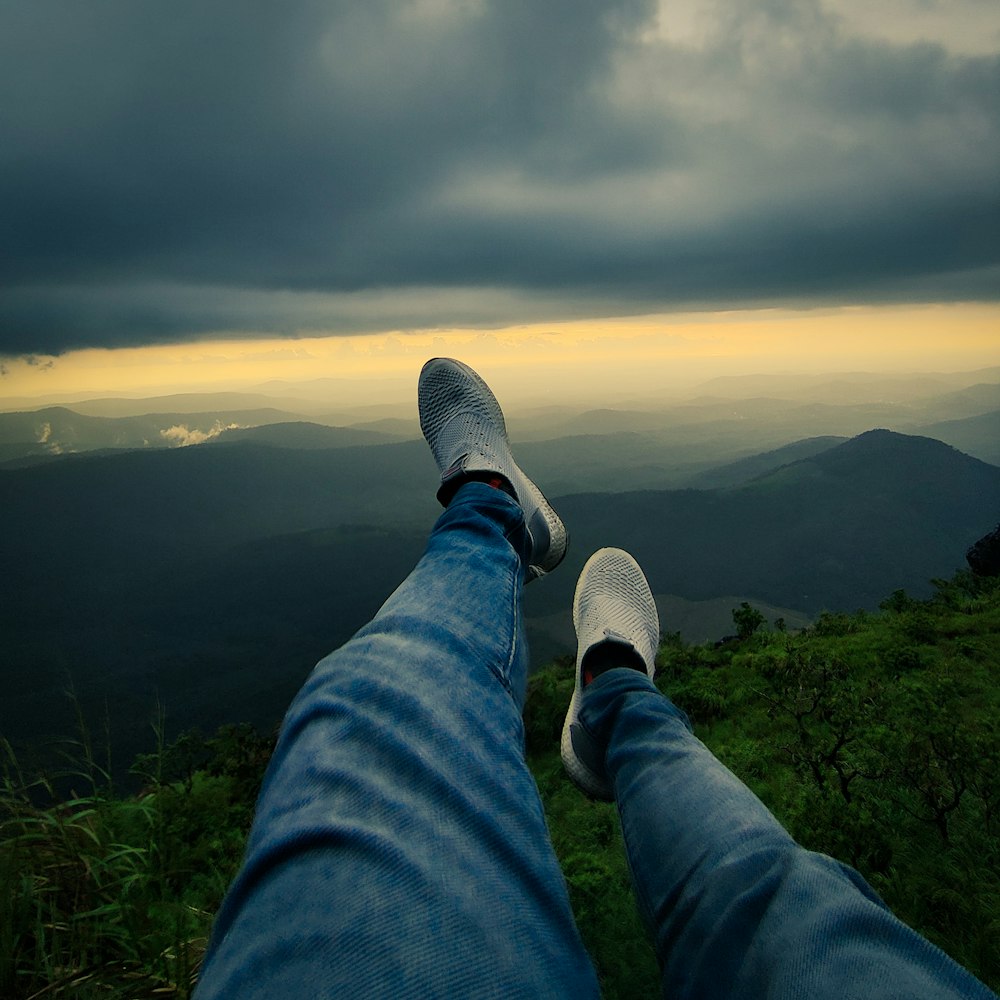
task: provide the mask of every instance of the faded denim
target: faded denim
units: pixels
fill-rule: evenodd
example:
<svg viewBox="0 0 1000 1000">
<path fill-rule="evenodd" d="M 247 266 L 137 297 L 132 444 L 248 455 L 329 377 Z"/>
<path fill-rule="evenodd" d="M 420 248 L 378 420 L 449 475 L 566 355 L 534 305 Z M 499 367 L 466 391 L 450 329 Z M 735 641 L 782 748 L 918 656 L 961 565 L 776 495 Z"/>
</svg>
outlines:
<svg viewBox="0 0 1000 1000">
<path fill-rule="evenodd" d="M 573 921 L 565 883 L 550 843 L 537 788 L 525 763 L 522 710 L 528 665 L 520 601 L 528 541 L 521 510 L 508 495 L 485 484 L 471 482 L 462 488 L 438 520 L 420 563 L 364 629 L 317 665 L 288 712 L 259 800 L 244 864 L 218 915 L 197 997 L 421 998 L 597 996 L 597 980 Z"/>
<path fill-rule="evenodd" d="M 937 948 L 896 918 L 857 872 L 829 857 L 799 847 L 758 799 L 692 735 L 687 716 L 657 690 L 647 676 L 635 670 L 612 670 L 594 679 L 582 704 L 580 721 L 607 750 L 606 764 L 613 783 L 638 905 L 652 937 L 661 970 L 663 996 L 680 1000 L 701 998 L 870 1000 L 874 998 L 994 998 L 994 994 Z"/>
<path fill-rule="evenodd" d="M 520 603 L 528 542 L 520 509 L 507 495 L 484 484 L 468 483 L 439 518 L 420 563 L 362 631 L 319 663 L 290 707 L 260 796 L 244 862 L 217 916 L 197 998 L 578 998 L 598 995 L 597 978 L 574 924 L 563 877 L 553 853 L 536 787 L 525 763 L 521 715 L 528 665 Z M 665 998 L 992 997 L 989 991 L 889 913 L 855 871 L 797 846 L 755 797 L 694 738 L 684 716 L 637 670 L 611 670 L 588 687 L 580 721 L 606 747 L 639 903 L 661 963 Z"/>
</svg>

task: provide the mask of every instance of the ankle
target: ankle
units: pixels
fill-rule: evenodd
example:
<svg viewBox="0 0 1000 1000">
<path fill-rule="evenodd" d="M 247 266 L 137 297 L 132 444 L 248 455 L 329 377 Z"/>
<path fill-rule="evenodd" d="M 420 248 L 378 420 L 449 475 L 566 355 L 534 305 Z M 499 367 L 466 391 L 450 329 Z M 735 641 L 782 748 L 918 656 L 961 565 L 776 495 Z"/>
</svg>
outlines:
<svg viewBox="0 0 1000 1000">
<path fill-rule="evenodd" d="M 625 642 L 609 639 L 596 644 L 590 648 L 584 656 L 581 666 L 583 673 L 583 686 L 589 684 L 598 676 L 612 669 L 627 668 L 647 674 L 647 667 L 643 659 L 633 646 Z"/>
<path fill-rule="evenodd" d="M 473 472 L 468 475 L 468 479 L 472 481 L 482 482 L 505 493 L 516 501 L 517 497 L 512 484 L 506 477 L 494 472 Z"/>
<path fill-rule="evenodd" d="M 470 473 L 465 473 L 452 477 L 439 488 L 437 495 L 438 500 L 446 508 L 461 487 L 470 482 L 481 482 L 505 493 L 517 502 L 517 496 L 511 483 L 507 478 L 497 473 L 488 471 L 475 471 Z"/>
</svg>

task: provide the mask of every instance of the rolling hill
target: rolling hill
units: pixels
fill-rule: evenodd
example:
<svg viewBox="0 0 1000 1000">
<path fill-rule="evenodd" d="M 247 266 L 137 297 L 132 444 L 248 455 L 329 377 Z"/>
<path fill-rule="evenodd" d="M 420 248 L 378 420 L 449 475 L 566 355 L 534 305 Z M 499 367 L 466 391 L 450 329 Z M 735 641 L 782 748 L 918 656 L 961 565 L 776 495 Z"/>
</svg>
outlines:
<svg viewBox="0 0 1000 1000">
<path fill-rule="evenodd" d="M 570 600 L 573 579 L 589 552 L 603 545 L 621 546 L 634 554 L 646 572 L 654 592 L 701 600 L 721 594 L 748 594 L 773 604 L 814 614 L 824 609 L 871 607 L 887 593 L 900 585 L 921 593 L 932 577 L 948 575 L 963 562 L 963 551 L 1000 519 L 1000 470 L 931 439 L 873 430 L 804 460 L 791 463 L 739 486 L 717 490 L 646 491 L 615 494 L 580 494 L 561 498 L 558 507 L 572 530 L 574 547 L 567 559 L 571 572 L 554 578 L 544 597 L 545 609 L 553 612 Z"/>
<path fill-rule="evenodd" d="M 0 471 L 0 497 L 6 529 L 0 538 L 0 607 L 5 695 L 0 706 L 0 733 L 21 740 L 71 731 L 74 719 L 62 693 L 71 681 L 89 718 L 99 718 L 107 705 L 122 761 L 143 742 L 155 701 L 164 704 L 171 732 L 197 723 L 208 730 L 225 721 L 275 722 L 312 663 L 359 628 L 413 566 L 439 509 L 432 495 L 437 471 L 423 442 L 337 448 L 284 448 L 246 441 L 234 444 L 63 458 L 39 467 Z M 774 469 L 775 457 L 761 459 L 765 474 L 726 489 L 554 494 L 543 475 L 537 476 L 571 529 L 572 545 L 564 567 L 526 592 L 526 616 L 547 657 L 568 630 L 569 608 L 578 571 L 591 551 L 603 545 L 620 545 L 636 554 L 664 608 L 671 597 L 700 602 L 732 594 L 809 617 L 821 610 L 869 607 L 900 585 L 919 593 L 931 577 L 951 574 L 968 546 L 1000 520 L 1000 470 L 930 439 L 875 430 Z"/>
</svg>

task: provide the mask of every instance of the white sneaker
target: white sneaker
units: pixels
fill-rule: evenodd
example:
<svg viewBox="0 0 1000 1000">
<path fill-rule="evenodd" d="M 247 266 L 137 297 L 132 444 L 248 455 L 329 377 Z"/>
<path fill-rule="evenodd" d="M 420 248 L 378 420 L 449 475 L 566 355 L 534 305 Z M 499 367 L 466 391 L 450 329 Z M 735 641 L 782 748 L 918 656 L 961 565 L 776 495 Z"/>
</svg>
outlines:
<svg viewBox="0 0 1000 1000">
<path fill-rule="evenodd" d="M 611 801 L 614 794 L 604 766 L 604 752 L 578 722 L 584 682 L 584 658 L 593 647 L 604 642 L 618 643 L 637 653 L 651 680 L 655 672 L 655 656 L 659 641 L 659 622 L 656 607 L 646 578 L 633 557 L 621 549 L 603 547 L 592 555 L 581 572 L 575 593 L 573 615 L 578 644 L 575 688 L 565 720 L 561 740 L 561 755 L 565 769 L 573 781 L 590 797 Z"/>
<path fill-rule="evenodd" d="M 562 521 L 534 483 L 525 476 L 512 457 L 503 414 L 495 396 L 480 376 L 469 367 L 453 359 L 435 358 L 423 365 L 418 384 L 418 405 L 421 428 L 442 474 L 438 498 L 445 504 L 456 481 L 474 473 L 496 473 L 510 484 L 523 511 L 533 547 L 527 577 L 529 581 L 553 570 L 564 557 L 568 544 L 568 535 Z"/>
</svg>

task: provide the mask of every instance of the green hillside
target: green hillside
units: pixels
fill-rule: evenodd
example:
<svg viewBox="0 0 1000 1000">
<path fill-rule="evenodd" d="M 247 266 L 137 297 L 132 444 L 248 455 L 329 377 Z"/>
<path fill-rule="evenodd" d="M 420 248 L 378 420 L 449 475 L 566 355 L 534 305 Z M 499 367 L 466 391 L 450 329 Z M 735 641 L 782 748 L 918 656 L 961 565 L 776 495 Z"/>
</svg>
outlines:
<svg viewBox="0 0 1000 1000">
<path fill-rule="evenodd" d="M 91 725 L 107 710 L 120 721 L 115 731 L 116 772 L 143 746 L 150 704 L 163 703 L 171 736 L 196 724 L 209 732 L 227 721 L 272 725 L 312 664 L 362 626 L 418 560 L 439 507 L 433 495 L 435 464 L 420 441 L 357 447 L 279 447 L 245 441 L 105 456 L 69 456 L 39 467 L 0 471 L 0 498 L 5 530 L 0 536 L 0 681 L 0 734 L 20 745 L 73 728 L 73 716 L 62 693 L 72 686 Z M 569 648 L 571 595 L 582 563 L 598 547 L 615 544 L 632 552 L 645 570 L 655 593 L 700 602 L 733 594 L 812 619 L 825 608 L 874 609 L 885 593 L 900 585 L 924 597 L 929 577 L 950 575 L 967 547 L 995 523 L 1000 504 L 1000 468 L 977 461 L 935 440 L 875 431 L 776 468 L 774 455 L 752 464 L 766 473 L 727 489 L 572 494 L 553 498 L 573 537 L 561 571 L 526 592 L 524 608 L 537 644 L 535 665 Z"/>
<path fill-rule="evenodd" d="M 796 635 L 743 622 L 744 637 L 720 646 L 689 646 L 667 631 L 658 656 L 658 685 L 690 713 L 698 736 L 754 790 L 802 843 L 856 865 L 895 911 L 996 989 L 1000 981 L 1000 725 L 1000 582 L 960 572 L 920 602 L 897 590 L 876 613 L 823 614 L 811 629 Z M 98 752 L 86 744 L 73 747 L 74 794 L 53 805 L 39 805 L 52 785 L 21 772 L 10 758 L 0 801 L 0 996 L 144 997 L 189 996 L 214 912 L 236 867 L 271 741 L 245 726 L 226 728 L 207 740 L 192 732 L 136 761 L 145 790 L 140 797 L 116 798 Z M 570 658 L 546 667 L 532 678 L 525 715 L 528 760 L 537 780 L 579 924 L 600 972 L 606 997 L 658 996 L 656 965 L 633 904 L 614 807 L 584 799 L 563 775 L 558 750 L 559 731 L 574 682 Z"/>
</svg>

